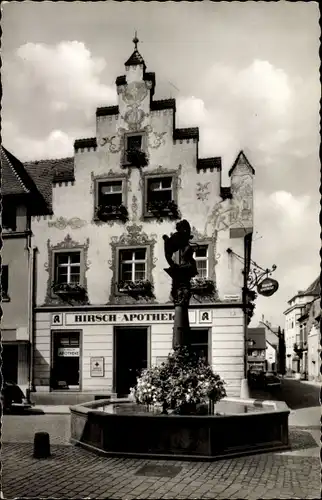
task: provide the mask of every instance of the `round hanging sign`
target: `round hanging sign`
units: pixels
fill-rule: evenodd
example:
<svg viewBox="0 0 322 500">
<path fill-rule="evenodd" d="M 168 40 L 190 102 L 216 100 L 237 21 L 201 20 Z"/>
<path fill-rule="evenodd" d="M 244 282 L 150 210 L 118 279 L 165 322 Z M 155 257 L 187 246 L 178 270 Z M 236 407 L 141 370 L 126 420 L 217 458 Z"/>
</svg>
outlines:
<svg viewBox="0 0 322 500">
<path fill-rule="evenodd" d="M 271 296 L 277 291 L 279 287 L 279 283 L 275 280 L 270 278 L 265 278 L 264 280 L 260 282 L 257 286 L 257 292 L 262 295 L 267 297 Z"/>
</svg>

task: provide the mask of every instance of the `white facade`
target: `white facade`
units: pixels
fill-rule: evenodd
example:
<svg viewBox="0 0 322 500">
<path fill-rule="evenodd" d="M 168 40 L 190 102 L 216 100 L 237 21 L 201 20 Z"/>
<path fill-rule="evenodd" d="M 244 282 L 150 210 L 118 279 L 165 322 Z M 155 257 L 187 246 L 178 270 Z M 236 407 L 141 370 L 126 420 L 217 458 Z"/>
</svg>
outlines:
<svg viewBox="0 0 322 500">
<path fill-rule="evenodd" d="M 289 306 L 285 312 L 284 310 L 285 320 L 285 334 L 286 356 L 286 370 L 290 371 L 291 370 L 297 371 L 298 367 L 298 362 L 295 356 L 294 349 L 293 351 L 294 344 L 299 342 L 300 331 L 300 327 L 298 321 L 297 321 L 300 317 L 303 306 L 314 299 L 314 295 L 301 295 L 299 294 L 294 297 L 288 302 Z"/>
<path fill-rule="evenodd" d="M 171 196 L 178 206 L 181 218 L 190 221 L 195 242 L 207 247 L 207 277 L 216 284 L 214 297 L 191 301 L 190 320 L 198 343 L 198 333 L 202 338 L 212 367 L 227 381 L 227 395 L 239 396 L 244 369 L 244 339 L 242 306 L 243 264 L 227 248 L 242 256 L 244 249 L 244 237 L 253 227 L 253 170 L 244 154 L 240 153 L 230 172 L 231 186 L 224 193 L 221 184 L 221 164 L 218 158 L 198 159 L 199 129 L 175 129 L 175 100 L 153 101 L 154 86 L 152 74 L 146 73 L 144 63 L 126 66 L 126 75 L 117 79 L 118 106 L 98 109 L 96 115 L 96 137 L 75 142 L 74 179 L 55 183 L 52 192 L 53 216 L 33 218 L 32 225 L 34 243 L 38 249 L 37 299 L 34 362 L 34 379 L 36 390 L 43 391 L 64 389 L 64 378 L 69 377 L 68 387 L 83 391 L 122 393 L 117 387 L 122 372 L 139 369 L 136 358 L 140 343 L 145 366 L 161 362 L 171 350 L 173 321 L 173 306 L 170 297 L 171 280 L 164 270 L 166 264 L 162 235 L 175 231 L 175 221 L 166 216 L 159 220 L 147 211 L 147 191 L 150 179 L 171 179 Z M 56 256 L 60 253 L 78 252 L 81 256 L 79 264 L 82 284 L 88 294 L 88 301 L 82 305 L 63 303 L 52 289 L 56 273 Z M 153 284 L 154 298 L 137 300 L 119 291 L 121 252 L 127 250 L 144 249 L 144 276 Z M 111 184 L 115 181 L 121 184 L 122 202 L 128 213 L 128 220 L 97 220 L 96 213 L 99 183 Z M 139 168 L 124 162 L 126 144 L 132 136 L 140 136 L 148 161 L 146 166 Z"/>
<path fill-rule="evenodd" d="M 308 372 L 308 376 L 309 380 L 321 380 L 320 374 L 321 360 L 320 356 L 321 354 L 321 340 L 320 329 L 316 325 L 312 325 L 311 329 L 308 335 L 308 349 L 307 353 L 308 359 L 308 366 L 307 364 Z"/>
<path fill-rule="evenodd" d="M 266 346 L 265 357 L 267 364 L 267 371 L 275 371 L 276 367 L 277 358 L 276 354 L 276 350 L 266 339 Z"/>
</svg>

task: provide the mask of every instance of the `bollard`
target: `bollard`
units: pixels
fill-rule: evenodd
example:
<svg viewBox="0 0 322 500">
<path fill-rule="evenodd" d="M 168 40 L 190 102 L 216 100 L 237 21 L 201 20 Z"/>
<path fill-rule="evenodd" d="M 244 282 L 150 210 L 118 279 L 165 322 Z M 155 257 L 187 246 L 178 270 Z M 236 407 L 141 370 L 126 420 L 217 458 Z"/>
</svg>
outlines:
<svg viewBox="0 0 322 500">
<path fill-rule="evenodd" d="M 34 458 L 48 458 L 50 455 L 50 443 L 49 434 L 46 432 L 37 432 L 34 436 Z"/>
</svg>

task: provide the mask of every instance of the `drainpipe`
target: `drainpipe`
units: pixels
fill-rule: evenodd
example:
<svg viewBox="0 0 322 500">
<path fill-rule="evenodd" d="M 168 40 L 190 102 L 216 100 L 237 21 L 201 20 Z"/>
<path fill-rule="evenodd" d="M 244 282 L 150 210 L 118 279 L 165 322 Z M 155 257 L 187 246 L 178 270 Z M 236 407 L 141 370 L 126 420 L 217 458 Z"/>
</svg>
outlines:
<svg viewBox="0 0 322 500">
<path fill-rule="evenodd" d="M 242 301 L 243 303 L 243 320 L 244 354 L 244 378 L 241 384 L 241 393 L 240 397 L 243 399 L 247 399 L 250 397 L 248 381 L 247 375 L 248 345 L 247 339 L 248 335 L 248 330 L 247 299 L 248 277 L 249 271 L 250 249 L 251 241 L 252 237 L 252 233 L 248 233 L 244 238 L 244 258 L 243 281 Z"/>
<path fill-rule="evenodd" d="M 29 363 L 28 388 L 26 391 L 26 397 L 29 403 L 30 401 L 30 394 L 33 390 L 33 375 L 34 333 L 34 293 L 35 271 L 35 257 L 37 248 L 31 246 L 31 231 L 27 237 L 28 265 L 28 325 L 29 347 Z"/>
</svg>

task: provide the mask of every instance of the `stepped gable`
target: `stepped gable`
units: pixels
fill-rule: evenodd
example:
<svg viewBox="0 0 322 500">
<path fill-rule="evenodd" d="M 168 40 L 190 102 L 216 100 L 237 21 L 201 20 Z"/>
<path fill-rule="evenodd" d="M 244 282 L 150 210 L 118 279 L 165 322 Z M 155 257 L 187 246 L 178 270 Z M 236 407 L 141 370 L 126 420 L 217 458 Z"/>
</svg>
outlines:
<svg viewBox="0 0 322 500">
<path fill-rule="evenodd" d="M 80 149 L 95 148 L 96 150 L 97 144 L 96 136 L 92 138 L 86 138 L 78 139 L 74 141 L 74 148 L 75 150 Z"/>
</svg>

